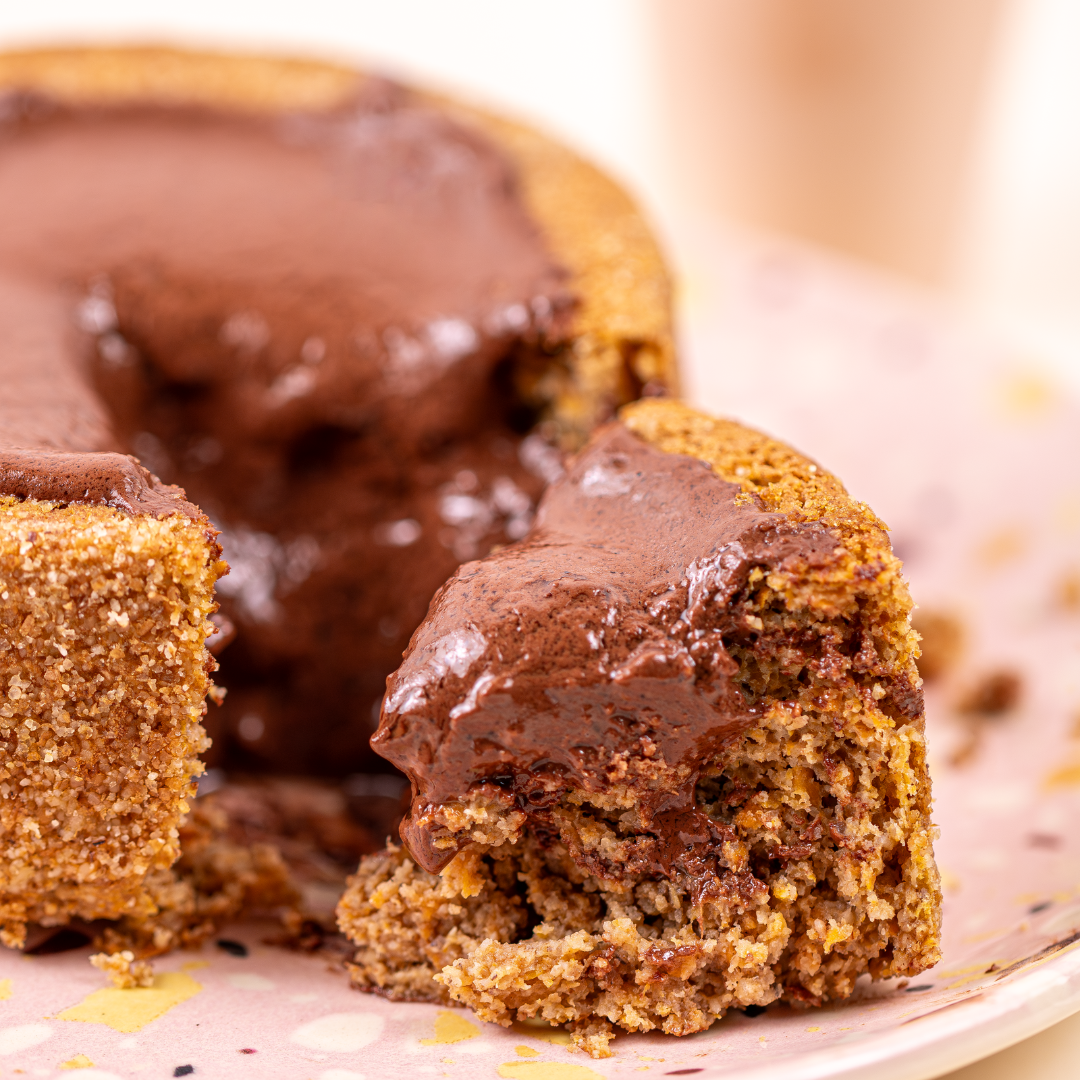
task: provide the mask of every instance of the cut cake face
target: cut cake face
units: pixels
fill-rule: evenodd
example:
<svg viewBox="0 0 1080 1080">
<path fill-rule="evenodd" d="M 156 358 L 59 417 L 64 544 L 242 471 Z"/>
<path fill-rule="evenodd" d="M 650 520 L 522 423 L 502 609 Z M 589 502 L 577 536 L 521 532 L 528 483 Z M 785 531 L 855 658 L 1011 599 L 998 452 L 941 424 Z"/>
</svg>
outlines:
<svg viewBox="0 0 1080 1080">
<path fill-rule="evenodd" d="M 66 499 L 0 497 L 0 738 L 5 746 L 0 769 L 0 821 L 5 835 L 0 857 L 0 941 L 12 947 L 24 943 L 27 922 L 56 927 L 75 919 L 148 919 L 159 910 L 146 885 L 179 856 L 179 829 L 202 766 L 197 757 L 208 743 L 201 724 L 214 663 L 204 645 L 212 626 L 214 580 L 225 570 L 212 527 L 195 509 L 159 486 L 146 487 L 142 470 L 117 454 L 101 456 L 125 464 L 124 475 L 163 516 L 134 507 L 68 503 Z M 4 474 L 6 487 L 18 486 L 17 478 Z"/>
<path fill-rule="evenodd" d="M 911 604 L 882 523 L 813 462 L 756 432 L 662 399 L 625 407 L 618 422 L 600 430 L 545 495 L 534 530 L 520 543 L 463 566 L 436 597 L 389 687 L 374 747 L 411 777 L 415 797 L 398 846 L 364 860 L 338 910 L 342 927 L 359 947 L 353 969 L 356 984 L 396 996 L 454 1000 L 499 1023 L 535 1016 L 569 1025 L 581 1046 L 602 1055 L 614 1027 L 684 1034 L 706 1028 L 727 1009 L 784 1000 L 812 1005 L 850 995 L 858 975 L 912 975 L 937 961 L 940 910 Z"/>
</svg>

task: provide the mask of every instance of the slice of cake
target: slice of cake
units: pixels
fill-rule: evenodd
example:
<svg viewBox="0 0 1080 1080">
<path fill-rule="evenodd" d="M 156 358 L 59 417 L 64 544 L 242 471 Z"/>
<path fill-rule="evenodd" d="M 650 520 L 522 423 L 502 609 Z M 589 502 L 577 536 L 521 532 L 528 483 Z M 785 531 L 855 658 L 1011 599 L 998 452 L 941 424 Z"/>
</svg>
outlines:
<svg viewBox="0 0 1080 1080">
<path fill-rule="evenodd" d="M 882 522 L 829 474 L 794 450 L 730 421 L 714 420 L 671 400 L 633 403 L 591 440 L 541 502 L 535 529 L 522 541 L 462 567 L 437 596 L 389 685 L 374 746 L 413 781 L 413 801 L 397 844 L 362 861 L 339 908 L 340 926 L 358 947 L 352 971 L 356 985 L 394 997 L 457 1001 L 501 1025 L 534 1016 L 571 1027 L 576 1043 L 601 1056 L 614 1028 L 684 1034 L 705 1029 L 728 1009 L 781 1001 L 810 1005 L 849 996 L 858 976 L 913 975 L 937 961 L 941 895 L 934 860 L 916 638 L 910 627 L 911 602 Z"/>
</svg>

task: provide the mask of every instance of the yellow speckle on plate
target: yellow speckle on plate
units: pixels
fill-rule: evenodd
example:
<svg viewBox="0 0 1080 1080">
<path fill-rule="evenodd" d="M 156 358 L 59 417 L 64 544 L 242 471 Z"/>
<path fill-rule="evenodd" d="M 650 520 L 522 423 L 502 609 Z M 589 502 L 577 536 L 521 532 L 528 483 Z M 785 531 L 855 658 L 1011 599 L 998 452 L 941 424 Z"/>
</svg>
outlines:
<svg viewBox="0 0 1080 1080">
<path fill-rule="evenodd" d="M 1051 381 L 1036 371 L 1016 371 L 999 389 L 1001 403 L 1009 414 L 1016 418 L 1031 419 L 1045 414 L 1059 400 L 1061 395 Z"/>
<path fill-rule="evenodd" d="M 11 998 L 13 992 L 11 979 L 0 979 L 0 1000 L 6 1000 Z"/>
<path fill-rule="evenodd" d="M 169 972 L 155 976 L 152 987 L 123 989 L 109 988 L 93 991 L 80 1003 L 59 1014 L 58 1019 L 62 1020 L 104 1024 L 119 1032 L 128 1033 L 135 1032 L 202 990 L 202 986 L 185 972 Z"/>
<path fill-rule="evenodd" d="M 200 959 L 198 960 L 190 960 L 183 963 L 180 969 L 181 971 L 188 972 L 211 966 L 208 960 Z"/>
<path fill-rule="evenodd" d="M 477 1025 L 458 1013 L 448 1010 L 442 1010 L 436 1018 L 434 1038 L 420 1040 L 420 1044 L 426 1046 L 453 1044 L 477 1037 L 481 1033 Z"/>
<path fill-rule="evenodd" d="M 511 1027 L 512 1031 L 518 1034 L 550 1043 L 555 1045 L 568 1046 L 572 1045 L 572 1038 L 566 1030 L 552 1026 L 542 1019 L 533 1018 L 527 1020 L 514 1022 Z"/>
<path fill-rule="evenodd" d="M 809 1033 L 819 1032 L 821 1030 L 820 1026 L 810 1026 L 805 1030 Z"/>
<path fill-rule="evenodd" d="M 1080 785 L 1080 763 L 1073 762 L 1051 772 L 1044 781 L 1044 788 L 1052 790 L 1056 788 L 1076 786 Z"/>
<path fill-rule="evenodd" d="M 958 875 L 946 869 L 941 869 L 940 872 L 942 887 L 945 891 L 952 893 L 958 892 L 961 888 L 961 880 Z"/>
<path fill-rule="evenodd" d="M 1015 527 L 1006 527 L 990 535 L 977 547 L 976 554 L 979 562 L 989 568 L 995 569 L 1019 557 L 1027 547 L 1025 534 Z"/>
<path fill-rule="evenodd" d="M 996 964 L 995 971 L 1012 962 L 998 958 L 982 960 L 978 963 L 934 973 L 941 979 L 952 979 L 959 976 L 968 976 L 976 978 L 989 973 L 987 969 Z"/>
<path fill-rule="evenodd" d="M 603 1080 L 600 1074 L 585 1066 L 560 1062 L 510 1062 L 499 1065 L 497 1071 L 499 1076 L 505 1080 Z"/>
<path fill-rule="evenodd" d="M 93 1068 L 94 1064 L 85 1054 L 79 1054 L 69 1060 L 62 1063 L 58 1067 L 62 1070 L 66 1070 L 88 1068 Z"/>
<path fill-rule="evenodd" d="M 539 1056 L 540 1052 L 532 1048 L 525 1045 L 519 1045 L 514 1048 L 516 1053 L 519 1057 L 532 1057 Z"/>
</svg>

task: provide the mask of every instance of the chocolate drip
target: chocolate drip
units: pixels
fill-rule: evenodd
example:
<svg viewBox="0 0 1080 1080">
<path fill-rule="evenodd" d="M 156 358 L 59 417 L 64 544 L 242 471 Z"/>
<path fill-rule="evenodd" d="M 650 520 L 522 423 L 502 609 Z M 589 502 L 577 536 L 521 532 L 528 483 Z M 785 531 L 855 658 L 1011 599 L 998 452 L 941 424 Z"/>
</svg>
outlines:
<svg viewBox="0 0 1080 1080">
<path fill-rule="evenodd" d="M 429 836 L 435 807 L 487 784 L 499 788 L 539 821 L 569 788 L 599 793 L 617 784 L 640 784 L 641 818 L 655 839 L 642 841 L 636 862 L 640 871 L 669 874 L 677 870 L 702 878 L 717 842 L 716 825 L 694 807 L 694 789 L 701 766 L 761 715 L 734 679 L 738 669 L 725 644 L 726 636 L 746 637 L 756 631 L 736 602 L 753 568 L 795 571 L 828 565 L 837 558 L 838 539 L 818 523 L 791 523 L 690 457 L 661 453 L 614 423 L 603 429 L 541 501 L 535 529 L 523 542 L 467 564 L 440 591 L 389 686 L 373 748 L 408 774 L 414 785 L 414 807 L 401 832 L 417 860 L 429 870 L 439 869 L 455 852 L 436 849 Z M 721 877 L 717 888 L 746 892 L 750 885 Z M 665 768 L 663 785 L 648 781 L 650 763 Z"/>
</svg>

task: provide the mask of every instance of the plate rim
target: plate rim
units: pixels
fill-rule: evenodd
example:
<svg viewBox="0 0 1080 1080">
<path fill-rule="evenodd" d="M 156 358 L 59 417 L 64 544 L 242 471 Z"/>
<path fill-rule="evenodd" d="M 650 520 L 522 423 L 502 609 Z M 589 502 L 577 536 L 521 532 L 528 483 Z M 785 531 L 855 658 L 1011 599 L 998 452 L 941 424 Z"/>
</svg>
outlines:
<svg viewBox="0 0 1080 1080">
<path fill-rule="evenodd" d="M 845 1037 L 815 1051 L 795 1050 L 755 1066 L 708 1070 L 708 1074 L 733 1080 L 811 1080 L 928 1080 L 969 1065 L 1025 1040 L 1080 1011 L 1080 941 L 1074 942 L 1045 960 L 1033 960 L 1030 970 L 999 985 L 979 988 L 933 1010 L 881 1031 Z M 967 1022 L 957 1029 L 954 1012 L 960 1008 L 968 1013 Z"/>
</svg>

